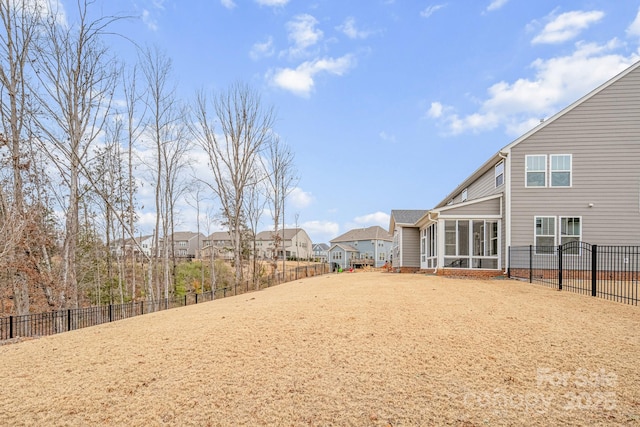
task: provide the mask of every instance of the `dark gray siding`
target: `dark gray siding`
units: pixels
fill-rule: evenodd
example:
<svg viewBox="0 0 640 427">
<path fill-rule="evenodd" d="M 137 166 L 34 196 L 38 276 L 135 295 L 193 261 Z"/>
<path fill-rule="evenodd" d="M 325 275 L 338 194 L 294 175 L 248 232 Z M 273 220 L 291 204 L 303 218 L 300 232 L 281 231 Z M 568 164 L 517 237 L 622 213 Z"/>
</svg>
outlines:
<svg viewBox="0 0 640 427">
<path fill-rule="evenodd" d="M 534 244 L 534 216 L 582 216 L 582 240 L 594 244 L 640 245 L 640 69 L 635 69 L 513 147 L 510 154 L 512 185 L 511 189 L 512 227 L 512 245 L 525 245 Z M 572 188 L 525 188 L 525 158 L 526 154 L 572 154 Z"/>
</svg>

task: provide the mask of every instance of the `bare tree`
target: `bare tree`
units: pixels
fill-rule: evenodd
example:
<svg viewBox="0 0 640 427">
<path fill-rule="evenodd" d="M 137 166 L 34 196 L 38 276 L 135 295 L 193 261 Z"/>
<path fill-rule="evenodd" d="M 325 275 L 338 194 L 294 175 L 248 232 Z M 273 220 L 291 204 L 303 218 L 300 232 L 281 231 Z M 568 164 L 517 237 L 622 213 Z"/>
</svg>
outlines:
<svg viewBox="0 0 640 427">
<path fill-rule="evenodd" d="M 200 92 L 197 97 L 195 108 L 197 126 L 194 127 L 194 136 L 208 157 L 208 164 L 213 176 L 213 181 L 208 184 L 220 201 L 223 214 L 232 238 L 232 245 L 234 253 L 235 284 L 238 285 L 242 276 L 242 234 L 245 216 L 244 207 L 245 191 L 255 184 L 254 166 L 259 162 L 259 157 L 273 133 L 274 117 L 273 107 L 263 107 L 260 95 L 246 84 L 237 83 L 213 97 L 211 104 L 204 92 Z"/>
<path fill-rule="evenodd" d="M 251 278 L 255 290 L 259 290 L 259 280 L 261 275 L 258 268 L 257 243 L 256 238 L 258 231 L 259 222 L 263 214 L 264 208 L 266 204 L 266 199 L 264 196 L 264 186 L 260 184 L 264 181 L 264 171 L 256 165 L 254 171 L 255 177 L 251 180 L 254 184 L 247 188 L 245 193 L 244 208 L 248 225 L 250 230 L 251 242 L 250 258 L 251 260 Z"/>
<path fill-rule="evenodd" d="M 176 201 L 184 192 L 186 185 L 185 172 L 188 167 L 188 154 L 192 146 L 187 136 L 187 129 L 184 120 L 188 116 L 184 107 L 180 106 L 175 94 L 175 87 L 170 80 L 172 66 L 171 60 L 156 47 L 149 48 L 143 53 L 142 70 L 145 77 L 148 91 L 146 101 L 147 110 L 146 133 L 151 140 L 155 153 L 155 162 L 151 167 L 155 173 L 155 190 L 156 224 L 154 232 L 154 243 L 155 249 L 150 276 L 151 284 L 156 279 L 156 292 L 160 294 L 160 281 L 154 263 L 161 261 L 160 268 L 164 297 L 169 298 L 170 277 L 172 270 L 168 264 L 173 252 L 173 236 L 175 220 L 174 213 Z"/>
<path fill-rule="evenodd" d="M 127 150 L 128 188 L 128 201 L 125 212 L 126 217 L 128 221 L 128 229 L 126 233 L 131 236 L 131 240 L 134 244 L 131 249 L 129 254 L 131 258 L 131 295 L 134 300 L 136 297 L 136 267 L 137 263 L 135 246 L 139 245 L 135 237 L 135 226 L 136 220 L 135 201 L 136 183 L 133 172 L 134 168 L 134 145 L 137 143 L 144 120 L 145 111 L 143 109 L 138 118 L 140 95 L 137 90 L 137 67 L 135 66 L 127 73 L 123 73 L 123 91 L 125 100 L 126 134 Z M 126 238 L 125 233 L 125 226 L 123 224 L 123 240 Z M 138 250 L 141 256 L 145 256 L 140 247 Z"/>
<path fill-rule="evenodd" d="M 274 246 L 273 259 L 274 275 L 277 276 L 277 262 L 280 243 L 284 244 L 284 206 L 286 198 L 292 191 L 298 180 L 294 163 L 294 155 L 288 146 L 281 141 L 278 135 L 274 135 L 270 141 L 266 155 L 262 158 L 266 174 L 267 198 L 269 205 L 274 227 L 273 236 Z M 283 275 L 285 268 L 285 263 L 286 255 L 284 246 L 282 246 L 283 264 Z M 279 225 L 282 219 L 282 236 L 278 233 Z"/>
<path fill-rule="evenodd" d="M 23 0 L 0 0 L 0 18 L 2 27 L 0 27 L 0 111 L 2 130 L 0 136 L 0 148 L 7 148 L 11 192 L 3 197 L 3 210 L 0 217 L 0 226 L 4 232 L 10 232 L 10 237 L 3 242 L 5 258 L 3 264 L 8 267 L 12 288 L 15 311 L 19 314 L 27 314 L 30 309 L 28 272 L 24 270 L 29 263 L 27 254 L 29 245 L 37 242 L 29 242 L 24 233 L 28 228 L 25 223 L 34 216 L 26 215 L 25 201 L 24 178 L 30 169 L 28 142 L 30 131 L 28 124 L 31 112 L 29 106 L 30 91 L 27 81 L 34 39 L 37 38 L 42 16 L 36 2 Z M 11 247 L 6 246 L 11 243 Z"/>
<path fill-rule="evenodd" d="M 62 257 L 62 280 L 63 288 L 59 296 L 61 305 L 67 307 L 78 307 L 78 283 L 76 271 L 76 255 L 79 232 L 79 208 L 81 183 L 90 149 L 100 134 L 107 119 L 118 74 L 116 63 L 101 39 L 106 29 L 117 17 L 108 16 L 92 21 L 88 18 L 88 8 L 95 2 L 79 0 L 78 5 L 78 22 L 74 25 L 60 25 L 53 14 L 44 28 L 43 41 L 38 47 L 37 64 L 37 74 L 42 87 L 38 95 L 41 113 L 38 117 L 39 128 L 48 143 L 52 157 L 66 185 L 66 215 Z"/>
<path fill-rule="evenodd" d="M 202 257 L 202 242 L 200 238 L 201 232 L 201 207 L 203 187 L 202 182 L 195 178 L 190 184 L 191 190 L 186 199 L 187 203 L 192 207 L 196 209 L 196 230 L 198 237 L 198 245 L 196 251 L 196 259 L 200 259 L 200 271 L 201 275 L 200 280 L 200 293 L 204 292 L 205 275 L 204 264 L 204 260 Z"/>
</svg>

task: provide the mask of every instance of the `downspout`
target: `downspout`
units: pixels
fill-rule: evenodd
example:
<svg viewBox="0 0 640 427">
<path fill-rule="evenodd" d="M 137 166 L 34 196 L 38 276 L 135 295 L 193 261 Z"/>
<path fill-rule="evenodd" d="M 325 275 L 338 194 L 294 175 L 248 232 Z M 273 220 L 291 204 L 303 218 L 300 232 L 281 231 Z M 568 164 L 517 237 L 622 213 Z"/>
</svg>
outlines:
<svg viewBox="0 0 640 427">
<path fill-rule="evenodd" d="M 441 252 L 439 246 L 440 233 L 437 231 L 438 229 L 438 225 L 437 220 L 438 214 L 436 211 L 435 216 L 436 214 L 435 218 L 432 218 L 432 212 L 428 212 L 427 214 L 429 222 L 430 221 L 432 221 L 436 223 L 436 247 L 437 252 L 436 261 L 436 265 L 432 274 L 437 275 L 439 263 L 440 253 Z"/>
<path fill-rule="evenodd" d="M 509 260 L 504 253 L 511 244 L 511 196 L 510 161 L 508 157 L 508 153 L 504 153 L 500 150 L 497 155 L 504 160 L 504 201 L 505 209 L 503 217 L 504 219 L 504 226 L 505 234 L 504 239 L 505 243 L 503 248 L 501 244 L 499 247 L 500 252 L 499 259 L 504 258 L 504 273 L 506 276 L 509 266 Z"/>
</svg>

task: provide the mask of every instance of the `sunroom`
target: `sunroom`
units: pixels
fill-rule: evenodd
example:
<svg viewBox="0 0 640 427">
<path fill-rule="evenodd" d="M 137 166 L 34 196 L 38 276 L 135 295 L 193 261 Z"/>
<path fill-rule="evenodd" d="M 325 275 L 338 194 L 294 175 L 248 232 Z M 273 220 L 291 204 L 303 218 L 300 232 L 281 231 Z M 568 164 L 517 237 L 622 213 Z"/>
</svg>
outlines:
<svg viewBox="0 0 640 427">
<path fill-rule="evenodd" d="M 474 269 L 485 270 L 500 270 L 502 266 L 501 248 L 502 218 L 500 213 L 501 197 L 491 197 L 480 200 L 445 207 L 430 211 L 419 220 L 417 224 L 420 228 L 420 257 L 422 270 L 454 269 L 470 270 Z"/>
</svg>

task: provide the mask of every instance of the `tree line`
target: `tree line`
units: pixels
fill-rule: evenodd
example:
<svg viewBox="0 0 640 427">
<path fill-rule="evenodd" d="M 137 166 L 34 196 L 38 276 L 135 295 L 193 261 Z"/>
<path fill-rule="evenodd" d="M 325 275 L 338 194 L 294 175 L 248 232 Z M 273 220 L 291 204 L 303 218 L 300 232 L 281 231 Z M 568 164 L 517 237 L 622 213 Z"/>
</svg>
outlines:
<svg viewBox="0 0 640 427">
<path fill-rule="evenodd" d="M 108 283 L 120 300 L 166 298 L 174 291 L 176 260 L 172 237 L 181 219 L 177 204 L 185 200 L 195 208 L 199 234 L 203 216 L 207 229 L 216 221 L 224 226 L 232 237 L 234 280 L 236 285 L 258 267 L 246 268 L 244 253 L 248 235 L 255 235 L 264 212 L 269 210 L 277 244 L 279 226 L 284 222 L 285 199 L 297 182 L 293 153 L 275 131 L 276 114 L 273 106 L 265 105 L 258 91 L 239 81 L 220 91 L 199 90 L 190 100 L 179 99 L 171 59 L 157 46 L 136 47 L 138 54 L 134 64 L 122 63 L 109 46 L 108 37 L 117 37 L 110 28 L 128 16 L 94 16 L 98 2 L 86 0 L 75 1 L 77 20 L 69 22 L 47 2 L 28 0 L 0 0 L 0 121 L 0 313 L 26 314 L 33 310 L 75 308 L 85 304 L 90 290 Z M 155 214 L 151 255 L 130 246 L 139 244 L 139 191 L 143 181 L 152 187 Z M 193 171 L 194 152 L 206 160 L 206 174 L 197 177 Z M 215 200 L 216 212 L 200 212 L 204 200 Z M 121 256 L 111 250 L 114 245 L 127 241 L 129 245 Z"/>
</svg>

